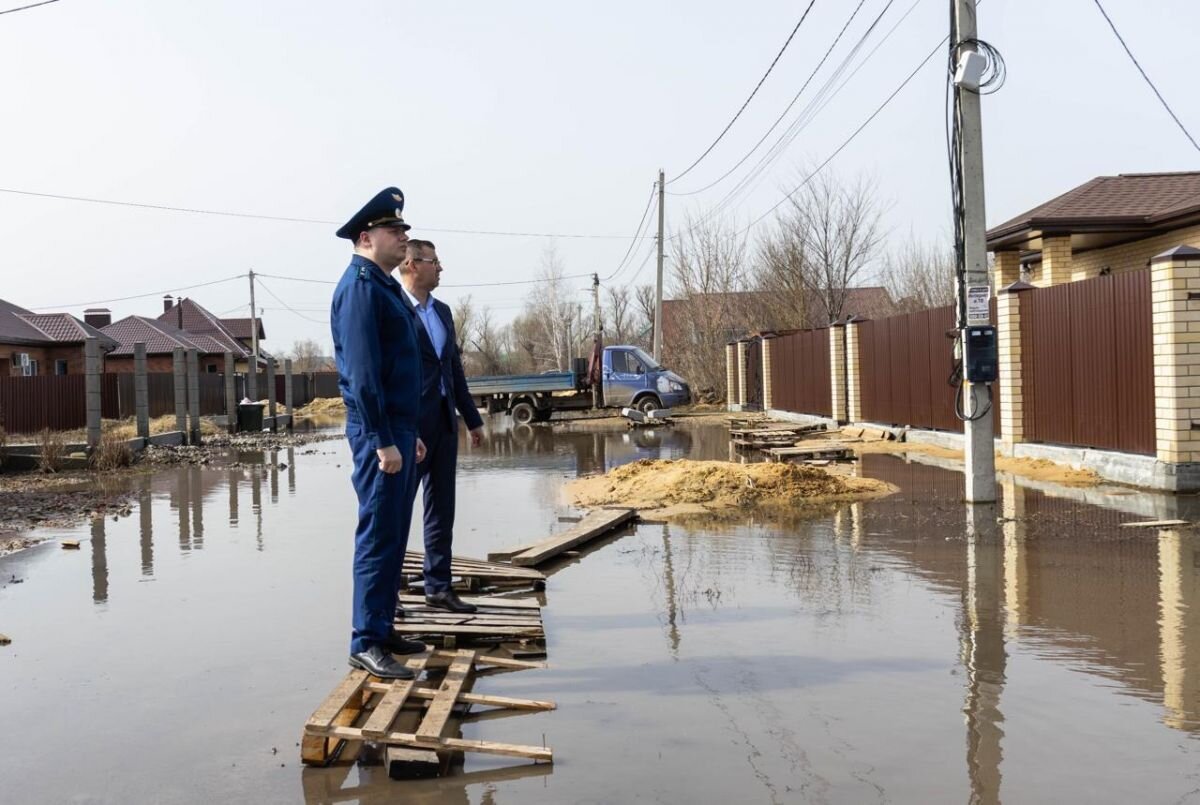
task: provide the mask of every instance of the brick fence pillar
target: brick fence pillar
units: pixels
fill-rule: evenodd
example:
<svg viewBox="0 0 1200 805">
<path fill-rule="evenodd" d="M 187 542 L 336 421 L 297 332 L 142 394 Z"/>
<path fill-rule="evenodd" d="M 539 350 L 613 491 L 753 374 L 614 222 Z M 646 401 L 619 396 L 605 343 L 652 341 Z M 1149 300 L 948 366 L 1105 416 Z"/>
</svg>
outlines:
<svg viewBox="0 0 1200 805">
<path fill-rule="evenodd" d="M 737 362 L 738 358 L 737 345 L 729 342 L 726 346 L 726 368 L 727 406 L 728 410 L 736 410 L 738 398 L 738 369 Z"/>
<path fill-rule="evenodd" d="M 749 397 L 748 392 L 748 371 L 749 341 L 738 341 L 737 346 L 738 387 L 737 402 L 743 411 L 747 405 Z"/>
<path fill-rule="evenodd" d="M 762 363 L 762 406 L 764 411 L 770 411 L 773 407 L 772 368 L 772 347 L 773 337 L 764 336 L 761 343 Z"/>
<path fill-rule="evenodd" d="M 1073 280 L 1072 257 L 1072 249 L 1069 236 L 1043 238 L 1042 262 L 1038 280 L 1034 284 L 1040 287 L 1046 287 L 1068 283 Z"/>
<path fill-rule="evenodd" d="M 995 283 L 1000 290 L 997 296 L 997 330 L 999 365 L 1001 433 L 1003 445 L 1007 448 L 1024 441 L 1024 410 L 1020 304 L 1021 292 L 1032 290 L 1033 286 L 1020 281 L 1020 258 L 1018 252 L 1001 252 L 996 254 Z"/>
<path fill-rule="evenodd" d="M 831 325 L 829 329 L 830 350 L 831 416 L 835 421 L 842 422 L 847 421 L 846 393 L 845 338 L 846 328 L 844 322 L 838 322 Z"/>
<path fill-rule="evenodd" d="M 1193 429 L 1200 424 L 1200 374 L 1192 374 L 1193 370 L 1200 372 L 1200 299 L 1189 300 L 1189 290 L 1200 290 L 1200 249 L 1180 245 L 1151 259 L 1156 436 L 1156 454 L 1159 461 L 1171 464 L 1200 463 L 1200 430 Z"/>
<path fill-rule="evenodd" d="M 845 361 L 846 373 L 846 419 L 851 422 L 859 422 L 863 421 L 861 389 L 862 385 L 860 355 L 860 349 L 861 341 L 859 325 L 864 320 L 853 317 L 847 321 L 845 328 L 845 345 L 846 357 Z"/>
</svg>

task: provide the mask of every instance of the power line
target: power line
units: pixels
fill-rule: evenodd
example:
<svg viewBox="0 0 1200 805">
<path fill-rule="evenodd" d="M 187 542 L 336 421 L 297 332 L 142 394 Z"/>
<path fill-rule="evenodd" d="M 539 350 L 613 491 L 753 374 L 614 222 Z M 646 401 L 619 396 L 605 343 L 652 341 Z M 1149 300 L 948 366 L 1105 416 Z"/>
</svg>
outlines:
<svg viewBox="0 0 1200 805">
<path fill-rule="evenodd" d="M 1200 145 L 1187 129 L 1173 110 L 1137 60 L 1112 20 L 1099 0 L 1094 0 L 1095 4 L 1102 14 L 1125 51 L 1145 81 L 1150 87 L 1162 105 L 1196 150 L 1200 152 Z"/>
<path fill-rule="evenodd" d="M 258 285 L 287 310 L 297 316 L 308 321 L 318 324 L 329 325 L 329 319 L 320 320 L 304 315 L 290 306 L 259 279 Z M 263 275 L 256 273 L 255 278 L 257 279 Z"/>
<path fill-rule="evenodd" d="M 864 122 L 819 165 L 782 199 L 737 234 L 744 234 L 773 212 L 807 184 L 861 133 L 905 87 L 917 74 L 942 48 L 950 40 L 948 35 L 920 63 Z"/>
<path fill-rule="evenodd" d="M 23 6 L 0 11 L 0 15 L 13 13 L 38 7 L 50 4 L 59 1 L 57 0 L 42 0 L 44 1 Z"/>
<path fill-rule="evenodd" d="M 625 267 L 636 245 L 645 226 L 656 195 L 656 188 L 657 182 L 652 187 L 647 203 L 634 235 L 626 252 L 623 256 L 617 267 L 604 281 L 609 281 L 622 271 Z"/>
<path fill-rule="evenodd" d="M 794 27 L 780 50 L 741 107 L 713 142 L 693 163 L 671 180 L 672 182 L 686 175 L 702 161 L 716 146 L 739 118 L 763 84 L 787 49 L 815 3 L 815 0 L 810 0 L 809 4 Z"/>
<path fill-rule="evenodd" d="M 722 181 L 734 172 L 755 152 L 786 116 L 817 74 L 841 39 L 847 29 L 856 17 L 866 0 L 860 0 L 821 59 L 789 103 L 768 129 L 749 151 L 731 168 L 711 183 L 692 191 L 672 192 L 672 195 L 684 196 L 697 194 L 706 191 Z M 684 174 L 680 174 L 676 179 L 680 178 Z"/>
<path fill-rule="evenodd" d="M 179 287 L 153 292 L 117 298 L 77 302 L 66 304 L 36 306 L 30 309 L 36 310 L 76 308 L 91 305 L 125 301 L 169 294 L 218 284 L 245 278 L 248 274 L 239 274 L 226 278 L 192 285 Z"/>
<path fill-rule="evenodd" d="M 534 284 L 551 281 L 546 279 L 533 279 L 529 280 L 521 280 L 466 284 L 441 284 L 440 288 L 468 288 L 491 287 Z M 296 277 L 260 273 L 256 272 L 255 276 L 297 282 L 327 285 L 336 285 L 338 281 Z M 576 274 L 572 275 L 563 275 L 555 279 L 574 279 L 590 277 L 590 274 Z"/>
<path fill-rule="evenodd" d="M 11 188 L 0 188 L 0 193 L 58 200 L 181 213 L 280 222 L 317 224 L 337 226 L 343 222 L 323 219 L 285 216 L 276 216 L 220 210 L 184 207 L 59 194 L 38 192 Z M 420 231 L 436 233 L 462 234 L 492 236 L 552 238 L 573 239 L 626 239 L 628 235 L 605 234 L 525 232 L 422 227 Z"/>
</svg>

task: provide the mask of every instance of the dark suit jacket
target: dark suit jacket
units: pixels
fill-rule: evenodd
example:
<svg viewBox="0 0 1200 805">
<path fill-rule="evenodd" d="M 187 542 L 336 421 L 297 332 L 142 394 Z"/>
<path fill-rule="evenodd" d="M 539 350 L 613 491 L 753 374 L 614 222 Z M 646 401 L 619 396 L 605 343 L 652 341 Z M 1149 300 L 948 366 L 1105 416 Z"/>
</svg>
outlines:
<svg viewBox="0 0 1200 805">
<path fill-rule="evenodd" d="M 442 356 L 437 355 L 432 341 L 419 315 L 414 314 L 417 327 L 421 359 L 422 379 L 421 400 L 421 430 L 425 431 L 431 427 L 437 427 L 442 420 L 439 414 L 444 407 L 451 430 L 457 430 L 456 411 L 461 414 L 469 430 L 482 426 L 482 419 L 468 390 L 461 358 L 455 339 L 455 330 L 451 310 L 446 304 L 434 298 L 434 309 L 441 320 L 446 332 L 446 340 Z M 400 295 L 409 308 L 413 307 L 408 295 L 402 290 Z M 446 392 L 443 397 L 441 390 L 443 384 Z"/>
</svg>

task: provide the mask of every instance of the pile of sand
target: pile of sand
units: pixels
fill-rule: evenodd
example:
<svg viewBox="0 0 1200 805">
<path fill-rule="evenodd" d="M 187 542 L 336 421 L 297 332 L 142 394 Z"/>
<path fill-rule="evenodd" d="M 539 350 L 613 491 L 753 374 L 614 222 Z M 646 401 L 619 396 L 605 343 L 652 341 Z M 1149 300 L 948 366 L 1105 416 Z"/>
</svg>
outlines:
<svg viewBox="0 0 1200 805">
<path fill-rule="evenodd" d="M 341 397 L 335 398 L 315 398 L 306 405 L 295 409 L 294 416 L 300 418 L 344 416 L 346 411 L 344 402 Z"/>
<path fill-rule="evenodd" d="M 890 485 L 878 480 L 834 475 L 818 467 L 783 463 L 736 464 L 721 461 L 663 460 L 645 459 L 616 468 L 605 475 L 580 479 L 568 485 L 567 491 L 575 504 L 580 506 L 623 505 L 644 509 L 663 508 L 662 514 L 670 515 L 753 507 L 794 507 L 812 504 L 883 496 L 895 491 Z"/>
</svg>

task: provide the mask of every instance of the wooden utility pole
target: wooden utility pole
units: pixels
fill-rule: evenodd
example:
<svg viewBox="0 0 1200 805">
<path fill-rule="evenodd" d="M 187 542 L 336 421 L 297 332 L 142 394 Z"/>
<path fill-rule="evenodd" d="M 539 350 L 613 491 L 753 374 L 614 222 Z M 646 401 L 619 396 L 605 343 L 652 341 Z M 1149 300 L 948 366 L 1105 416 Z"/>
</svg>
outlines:
<svg viewBox="0 0 1200 805">
<path fill-rule="evenodd" d="M 255 293 L 254 270 L 249 270 L 251 328 L 252 353 L 249 370 L 247 377 L 247 396 L 253 401 L 257 401 L 257 376 L 258 356 L 257 317 L 255 301 Z"/>
<path fill-rule="evenodd" d="M 966 379 L 968 368 L 972 365 L 971 340 L 967 337 L 969 325 L 990 325 L 985 213 L 985 204 L 980 92 L 955 84 L 954 89 L 958 109 L 961 213 L 962 251 L 965 269 L 957 276 L 958 325 L 961 336 L 963 369 L 962 406 L 965 416 L 965 500 L 969 503 L 987 503 L 996 501 L 993 417 L 989 386 L 984 383 L 971 383 Z M 951 39 L 957 59 L 963 59 L 969 51 L 977 51 L 977 20 L 974 0 L 954 0 Z M 983 305 L 970 306 L 967 302 L 971 297 L 983 299 Z"/>
<path fill-rule="evenodd" d="M 658 214 L 656 290 L 653 333 L 653 358 L 661 364 L 662 358 L 663 279 L 664 255 L 664 224 L 665 220 L 664 201 L 665 189 L 664 172 L 660 169 L 658 176 Z"/>
<path fill-rule="evenodd" d="M 592 291 L 594 307 L 593 327 L 594 335 L 593 358 L 598 364 L 595 368 L 595 374 L 592 385 L 592 396 L 593 408 L 599 409 L 603 406 L 602 385 L 603 375 L 602 362 L 603 358 L 602 347 L 602 320 L 600 303 L 598 274 L 592 273 Z"/>
</svg>

